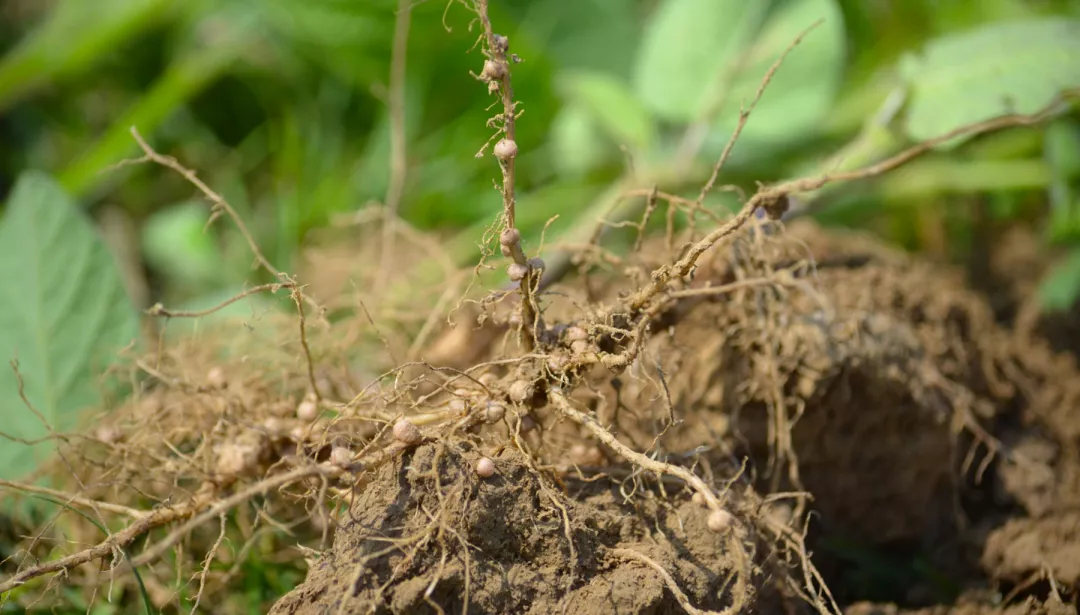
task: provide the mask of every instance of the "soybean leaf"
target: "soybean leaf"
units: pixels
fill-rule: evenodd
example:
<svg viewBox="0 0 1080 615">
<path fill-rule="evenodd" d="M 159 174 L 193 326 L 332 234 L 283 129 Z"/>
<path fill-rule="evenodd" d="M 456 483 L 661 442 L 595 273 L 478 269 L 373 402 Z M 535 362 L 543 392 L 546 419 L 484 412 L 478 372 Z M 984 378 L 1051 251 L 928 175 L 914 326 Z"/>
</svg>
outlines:
<svg viewBox="0 0 1080 615">
<path fill-rule="evenodd" d="M 110 252 L 87 218 L 49 176 L 32 171 L 19 177 L 0 225 L 0 351 L 5 363 L 17 358 L 26 398 L 41 415 L 40 419 L 21 403 L 18 393 L 18 381 L 12 369 L 0 369 L 0 407 L 5 418 L 4 432 L 20 439 L 38 439 L 48 434 L 42 420 L 58 431 L 73 429 L 79 409 L 100 403 L 99 374 L 117 359 L 117 351 L 137 337 L 139 316 L 128 297 L 117 266 Z M 45 444 L 35 445 L 31 455 L 23 444 L 0 438 L 0 477 L 17 478 L 33 468 L 35 461 L 52 448 Z"/>
<path fill-rule="evenodd" d="M 594 116 L 580 105 L 571 103 L 563 107 L 553 120 L 550 131 L 552 164 L 560 175 L 570 177 L 579 178 L 603 163 L 606 157 L 606 144 Z"/>
<path fill-rule="evenodd" d="M 1044 157 L 1051 174 L 1051 182 L 1048 192 L 1051 209 L 1048 229 L 1051 242 L 1070 242 L 1080 238 L 1080 195 L 1075 188 L 1076 179 L 1080 176 L 1080 124 L 1070 118 L 1064 118 L 1051 124 L 1046 128 L 1044 142 Z"/>
<path fill-rule="evenodd" d="M 688 123 L 697 118 L 707 105 L 713 84 L 743 48 L 753 40 L 773 0 L 747 2 L 743 0 L 665 0 L 659 5 L 646 28 L 634 71 L 634 89 L 639 99 L 661 119 L 678 123 Z"/>
<path fill-rule="evenodd" d="M 995 23 L 934 40 L 919 54 L 908 54 L 900 60 L 900 73 L 910 89 L 905 129 L 912 140 L 924 140 L 936 137 L 962 126 L 1010 113 L 1030 114 L 1044 108 L 1063 90 L 1080 86 L 1080 23 L 1074 19 L 1050 17 Z M 954 146 L 964 140 L 958 139 L 948 144 Z"/>
<path fill-rule="evenodd" d="M 779 147 L 810 136 L 817 129 L 836 95 L 842 76 L 845 47 L 842 13 L 834 0 L 801 0 L 746 2 L 739 0 L 665 0 L 646 32 L 635 75 L 635 91 L 651 111 L 666 120 L 683 124 L 709 117 L 715 119 L 706 145 L 710 153 L 722 146 L 736 126 L 741 106 L 750 102 L 769 68 L 800 33 L 819 20 L 824 20 L 789 56 L 773 77 L 742 135 L 743 149 L 759 154 L 769 147 Z"/>
<path fill-rule="evenodd" d="M 189 201 L 166 208 L 151 215 L 143 226 L 142 235 L 143 253 L 149 266 L 166 274 L 176 285 L 201 290 L 221 280 L 223 272 L 221 266 L 223 257 L 210 232 L 206 231 L 209 210 L 203 202 Z"/>
<path fill-rule="evenodd" d="M 1080 296 L 1080 248 L 1074 248 L 1070 255 L 1062 262 L 1053 268 L 1039 286 L 1039 297 L 1042 308 L 1047 311 L 1059 311 L 1069 309 Z"/>
<path fill-rule="evenodd" d="M 655 127 L 651 116 L 642 104 L 619 78 L 606 73 L 576 70 L 567 72 L 559 79 L 563 95 L 589 113 L 595 121 L 616 143 L 630 147 L 638 151 L 646 151 L 655 141 Z"/>
<path fill-rule="evenodd" d="M 515 21 L 532 40 L 531 44 L 541 49 L 559 68 L 576 68 L 602 71 L 624 78 L 628 77 L 633 57 L 641 35 L 641 21 L 625 0 L 582 0 L 575 3 L 572 11 L 567 11 L 565 4 L 554 2 L 507 3 L 506 10 L 512 11 Z"/>
<path fill-rule="evenodd" d="M 787 56 L 770 81 L 740 137 L 741 150 L 759 154 L 810 138 L 817 132 L 830 111 L 841 84 L 844 70 L 845 40 L 843 16 L 835 0 L 793 0 L 783 4 L 772 13 L 741 58 L 731 60 L 742 67 L 721 93 L 724 103 L 713 130 L 714 144 L 725 142 L 738 123 L 741 107 L 750 103 L 768 71 L 795 39 L 819 20 L 823 20 Z"/>
</svg>

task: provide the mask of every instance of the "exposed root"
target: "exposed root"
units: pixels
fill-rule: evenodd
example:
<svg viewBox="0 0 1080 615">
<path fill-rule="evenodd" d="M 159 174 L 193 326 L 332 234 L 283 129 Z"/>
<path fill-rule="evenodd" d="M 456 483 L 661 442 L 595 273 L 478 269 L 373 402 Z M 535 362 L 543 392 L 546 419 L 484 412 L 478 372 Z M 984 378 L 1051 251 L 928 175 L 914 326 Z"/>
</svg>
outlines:
<svg viewBox="0 0 1080 615">
<path fill-rule="evenodd" d="M 703 497 L 712 513 L 716 515 L 730 515 L 724 507 L 721 501 L 709 486 L 702 480 L 691 472 L 682 467 L 655 460 L 635 451 L 623 444 L 610 432 L 586 414 L 574 408 L 562 392 L 558 390 L 551 390 L 549 393 L 559 413 L 589 430 L 599 440 L 614 450 L 626 460 L 646 470 L 661 475 L 666 474 L 677 477 L 684 481 Z"/>
<path fill-rule="evenodd" d="M 630 549 L 614 549 L 610 551 L 613 556 L 627 558 L 644 564 L 655 570 L 659 574 L 682 608 L 690 615 L 732 615 L 739 612 L 744 605 L 740 600 L 722 611 L 709 611 L 698 609 L 692 605 L 689 599 L 666 569 L 646 555 Z"/>
</svg>

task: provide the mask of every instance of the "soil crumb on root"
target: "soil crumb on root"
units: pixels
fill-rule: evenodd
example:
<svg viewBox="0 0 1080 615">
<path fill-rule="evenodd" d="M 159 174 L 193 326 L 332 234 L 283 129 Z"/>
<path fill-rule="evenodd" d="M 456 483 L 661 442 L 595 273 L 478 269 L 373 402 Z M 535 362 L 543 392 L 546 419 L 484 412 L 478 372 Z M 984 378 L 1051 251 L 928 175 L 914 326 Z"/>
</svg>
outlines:
<svg viewBox="0 0 1080 615">
<path fill-rule="evenodd" d="M 697 608 L 723 609 L 741 592 L 740 603 L 750 597 L 747 584 L 735 582 L 735 571 L 749 566 L 730 557 L 727 546 L 739 533 L 716 534 L 707 530 L 705 510 L 683 497 L 665 502 L 638 496 L 628 504 L 607 481 L 567 483 L 568 494 L 553 484 L 542 482 L 521 453 L 510 448 L 495 456 L 496 474 L 487 480 L 477 476 L 474 467 L 480 455 L 468 441 L 424 445 L 382 468 L 342 516 L 333 547 L 312 565 L 306 581 L 275 604 L 272 614 L 464 612 L 479 613 L 531 613 L 634 614 L 682 612 L 660 573 L 625 552 L 637 552 L 663 567 Z"/>
</svg>

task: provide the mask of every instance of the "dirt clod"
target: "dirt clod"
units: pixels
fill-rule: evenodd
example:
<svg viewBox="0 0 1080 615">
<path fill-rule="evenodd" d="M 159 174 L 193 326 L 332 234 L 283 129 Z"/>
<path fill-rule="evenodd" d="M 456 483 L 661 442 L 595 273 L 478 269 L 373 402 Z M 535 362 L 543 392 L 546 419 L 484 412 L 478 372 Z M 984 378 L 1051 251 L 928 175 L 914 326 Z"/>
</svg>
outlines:
<svg viewBox="0 0 1080 615">
<path fill-rule="evenodd" d="M 1045 571 L 1056 581 L 1067 587 L 1080 587 L 1080 510 L 1041 519 L 1022 518 L 1011 520 L 1001 527 L 995 530 L 987 537 L 981 563 L 993 578 L 1020 583 L 1032 575 Z"/>
<path fill-rule="evenodd" d="M 500 473 L 481 481 L 460 449 L 428 443 L 382 469 L 371 486 L 359 496 L 337 532 L 333 547 L 314 563 L 306 581 L 281 600 L 270 613 L 277 615 L 333 612 L 348 613 L 384 612 L 399 613 L 429 612 L 428 599 L 447 611 L 460 612 L 466 604 L 472 613 L 580 613 L 585 614 L 678 612 L 678 604 L 655 571 L 634 561 L 612 556 L 613 549 L 633 549 L 665 567 L 694 603 L 703 608 L 719 609 L 733 600 L 730 574 L 739 564 L 728 557 L 727 538 L 709 532 L 699 511 L 687 499 L 667 505 L 645 501 L 636 507 L 624 502 L 614 489 L 593 484 L 572 485 L 573 499 L 543 482 L 520 453 L 508 450 L 499 459 Z"/>
</svg>

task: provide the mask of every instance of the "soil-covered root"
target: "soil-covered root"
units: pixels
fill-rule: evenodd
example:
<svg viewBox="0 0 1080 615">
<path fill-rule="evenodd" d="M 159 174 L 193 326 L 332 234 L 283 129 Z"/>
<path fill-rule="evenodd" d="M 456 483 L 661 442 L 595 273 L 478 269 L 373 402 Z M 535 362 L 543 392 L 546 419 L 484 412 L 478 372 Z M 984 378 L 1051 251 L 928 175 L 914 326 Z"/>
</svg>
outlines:
<svg viewBox="0 0 1080 615">
<path fill-rule="evenodd" d="M 1022 557 L 1000 551 L 993 561 L 992 546 L 1014 531 L 999 526 L 1019 512 L 1038 520 L 1041 535 L 1066 537 L 1064 527 L 1080 496 L 1080 372 L 1071 356 L 1054 353 L 1047 343 L 1001 326 L 985 297 L 967 287 L 962 271 L 916 259 L 863 237 L 822 231 L 813 225 L 797 225 L 779 232 L 759 226 L 740 233 L 701 266 L 687 286 L 671 289 L 666 309 L 653 319 L 650 338 L 635 362 L 615 381 L 602 371 L 589 376 L 598 417 L 642 451 L 654 446 L 660 455 L 695 459 L 706 469 L 749 455 L 748 475 L 760 493 L 809 492 L 809 500 L 793 494 L 795 526 L 801 524 L 800 500 L 817 513 L 814 526 L 829 535 L 872 547 L 907 543 L 931 551 L 947 540 L 951 552 L 939 554 L 955 580 L 963 584 L 989 578 L 1018 584 L 1040 570 Z M 1073 555 L 1047 543 L 1036 552 L 1053 578 L 1073 579 L 1066 560 Z M 971 521 L 988 531 L 965 532 Z"/>
<path fill-rule="evenodd" d="M 870 250 L 861 265 L 842 267 L 818 266 L 816 277 L 832 305 L 846 312 L 875 312 L 910 324 L 917 334 L 928 361 L 948 380 L 975 396 L 974 415 L 996 441 L 982 440 L 996 481 L 995 498 L 1000 506 L 1018 503 L 1030 517 L 1039 517 L 1080 508 L 1080 371 L 1072 354 L 1054 352 L 1051 344 L 1023 329 L 1015 330 L 998 324 L 987 298 L 967 288 L 962 272 L 897 254 L 883 256 Z M 819 246 L 828 244 L 835 253 L 846 236 L 833 234 L 831 241 L 812 229 L 802 228 L 793 234 L 798 237 L 817 236 L 818 254 L 827 251 Z"/>
<path fill-rule="evenodd" d="M 701 307 L 672 338 L 671 345 L 688 349 L 715 335 L 715 343 L 707 343 L 668 366 L 672 374 L 686 374 L 686 379 L 672 375 L 672 391 L 687 414 L 686 434 L 703 433 L 694 426 L 728 416 L 731 422 L 725 435 L 734 449 L 750 453 L 760 475 L 773 471 L 773 491 L 795 488 L 809 490 L 825 524 L 842 527 L 858 537 L 876 542 L 917 536 L 947 511 L 948 497 L 942 497 L 949 481 L 953 444 L 949 423 L 954 401 L 924 357 L 925 353 L 909 325 L 882 315 L 791 313 L 783 330 L 731 314 L 734 306 L 718 304 Z M 679 450 L 693 448 L 684 441 Z"/>
<path fill-rule="evenodd" d="M 356 386 L 350 368 L 305 370 L 303 354 L 283 346 L 298 336 L 295 320 L 268 313 L 246 328 L 240 322 L 204 323 L 195 338 L 170 338 L 160 350 L 135 360 L 130 379 L 136 390 L 120 406 L 94 414 L 83 430 L 57 439 L 58 456 L 42 470 L 57 491 L 46 490 L 44 500 L 37 498 L 35 488 L 0 491 L 3 501 L 24 501 L 26 513 L 11 517 L 11 537 L 0 540 L 0 583 L 58 561 L 56 544 L 70 545 L 64 556 L 77 556 L 103 544 L 104 525 L 131 543 L 111 547 L 103 565 L 96 560 L 62 570 L 67 582 L 87 589 L 90 596 L 107 582 L 119 608 L 133 608 L 144 585 L 150 602 L 156 609 L 187 611 L 196 600 L 227 613 L 242 607 L 232 582 L 244 563 L 273 561 L 282 575 L 299 574 L 304 559 L 291 550 L 298 544 L 320 544 L 330 533 L 327 488 L 337 484 L 320 478 L 331 474 L 316 471 L 339 443 L 360 451 L 386 421 L 376 417 L 373 403 L 365 420 L 342 416 L 325 401 L 320 404 L 311 392 L 313 374 L 323 395 L 337 397 Z M 196 515 L 252 489 L 299 470 L 313 468 L 312 476 L 236 500 L 210 521 L 174 534 L 180 525 Z M 9 605 L 56 604 L 56 582 L 28 585 L 5 597 Z M 145 557 L 136 577 L 117 570 L 127 559 L 111 556 L 126 546 L 130 557 Z M 335 353 L 343 343 L 311 331 L 321 350 Z M 166 538 L 175 538 L 178 546 L 161 551 L 157 548 Z M 51 513 L 45 500 L 55 500 L 59 510 Z M 127 528 L 145 528 L 130 536 Z"/>
<path fill-rule="evenodd" d="M 960 271 L 917 260 L 859 236 L 829 232 L 804 223 L 778 234 L 746 233 L 704 269 L 694 284 L 734 287 L 693 308 L 668 339 L 659 335 L 653 356 L 683 355 L 675 365 L 668 360 L 669 386 L 685 412 L 731 416 L 731 445 L 745 444 L 763 469 L 808 489 L 824 517 L 871 541 L 933 536 L 931 524 L 955 513 L 949 488 L 960 471 L 977 480 L 990 462 L 1002 497 L 1019 501 L 1033 515 L 1074 508 L 1080 495 L 1079 422 L 1074 414 L 1080 406 L 1080 373 L 1071 357 L 1053 353 L 1047 344 L 999 326 L 985 298 L 967 288 Z M 959 430 L 973 437 L 957 438 Z"/>
<path fill-rule="evenodd" d="M 888 277 L 904 257 L 867 241 L 831 247 L 821 237 L 763 233 L 759 227 L 738 235 L 730 249 L 722 250 L 696 274 L 691 290 L 654 326 L 658 329 L 639 363 L 631 369 L 619 401 L 644 418 L 634 428 L 646 443 L 663 412 L 655 400 L 667 390 L 679 425 L 669 430 L 661 442 L 667 451 L 714 450 L 714 457 L 750 455 L 752 474 L 762 492 L 809 491 L 822 524 L 858 540 L 874 543 L 925 537 L 944 526 L 954 511 L 949 491 L 956 462 L 956 424 L 985 410 L 976 394 L 944 372 L 938 362 L 941 346 L 952 341 L 944 330 L 929 331 L 890 304 L 851 306 L 849 296 L 896 284 Z M 866 280 L 846 281 L 852 266 L 864 267 L 876 260 L 883 278 L 867 289 Z M 844 273 L 831 278 L 820 262 L 834 263 Z M 658 369 L 662 369 L 663 387 L 656 385 Z"/>
<path fill-rule="evenodd" d="M 492 456 L 497 470 L 492 478 L 479 478 L 474 467 L 481 454 L 466 440 L 423 445 L 382 468 L 343 514 L 333 547 L 313 563 L 306 581 L 276 604 L 273 614 L 390 612 L 394 613 L 453 612 L 500 613 L 648 613 L 681 612 L 680 599 L 698 609 L 716 610 L 750 603 L 757 578 L 753 564 L 737 554 L 754 553 L 755 537 L 737 528 L 720 534 L 707 529 L 707 512 L 684 495 L 668 500 L 639 496 L 626 501 L 608 481 L 585 482 L 568 479 L 565 492 L 533 470 L 529 459 L 512 447 Z"/>
</svg>

